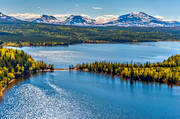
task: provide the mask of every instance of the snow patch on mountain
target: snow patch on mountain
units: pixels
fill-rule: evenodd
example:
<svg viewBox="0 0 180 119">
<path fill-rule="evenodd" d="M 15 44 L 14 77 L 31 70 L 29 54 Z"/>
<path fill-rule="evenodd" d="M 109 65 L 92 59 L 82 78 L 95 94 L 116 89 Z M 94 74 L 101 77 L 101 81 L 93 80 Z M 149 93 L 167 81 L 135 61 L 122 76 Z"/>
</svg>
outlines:
<svg viewBox="0 0 180 119">
<path fill-rule="evenodd" d="M 70 16 L 63 22 L 60 24 L 67 25 L 71 25 L 86 26 L 90 26 L 95 25 L 95 20 L 93 19 L 88 18 L 87 16 L 76 15 L 72 15 Z"/>
<path fill-rule="evenodd" d="M 38 18 L 42 15 L 30 13 L 17 13 L 15 14 L 10 14 L 8 15 L 22 20 L 23 20 L 35 18 Z"/>
<path fill-rule="evenodd" d="M 0 12 L 0 22 L 16 22 L 21 21 L 13 17 L 9 16 L 6 15 Z"/>
<path fill-rule="evenodd" d="M 152 16 L 142 12 L 132 12 L 128 14 L 120 16 L 118 15 L 108 15 L 98 16 L 94 18 L 91 18 L 90 16 L 82 14 L 80 15 L 61 14 L 57 14 L 52 16 L 50 15 L 43 15 L 41 16 L 37 14 L 24 13 L 22 14 L 10 14 L 10 16 L 8 16 L 0 12 L 0 22 L 12 22 L 23 21 L 16 18 L 21 18 L 23 19 L 24 17 L 29 18 L 24 20 L 26 21 L 36 23 L 41 23 L 56 24 L 67 25 L 86 26 L 110 26 L 114 26 L 133 27 L 171 27 L 180 26 L 180 22 L 176 21 L 167 21 L 163 20 L 164 18 L 165 17 L 159 16 Z M 33 19 L 32 17 L 33 15 Z"/>
<path fill-rule="evenodd" d="M 39 18 L 34 18 L 25 20 L 31 22 L 36 23 L 43 23 L 56 24 L 60 23 L 60 22 L 56 17 L 47 15 L 43 15 Z"/>
<path fill-rule="evenodd" d="M 131 13 L 124 15 L 120 16 L 117 20 L 111 21 L 103 25 L 112 26 L 123 26 L 127 27 L 131 26 L 142 27 L 170 27 L 174 25 L 167 22 L 161 20 L 145 13 L 141 12 L 131 12 Z"/>
</svg>

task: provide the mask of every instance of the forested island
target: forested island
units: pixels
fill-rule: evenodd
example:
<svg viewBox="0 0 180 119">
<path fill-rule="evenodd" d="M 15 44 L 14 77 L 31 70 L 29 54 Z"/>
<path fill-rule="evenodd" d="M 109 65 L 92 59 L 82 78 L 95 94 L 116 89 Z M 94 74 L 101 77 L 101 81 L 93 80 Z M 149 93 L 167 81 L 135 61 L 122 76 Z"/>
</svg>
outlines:
<svg viewBox="0 0 180 119">
<path fill-rule="evenodd" d="M 58 25 L 48 24 L 41 24 L 24 22 L 16 23 L 7 22 L 3 23 L 3 21 L 0 25 L 0 44 L 4 45 L 5 46 L 13 46 L 17 47 L 28 46 L 50 46 L 67 45 L 81 43 L 114 43 L 135 42 L 146 42 L 167 41 L 180 41 L 180 27 L 164 28 L 157 27 L 153 28 L 133 27 L 91 27 L 69 26 Z"/>
<path fill-rule="evenodd" d="M 155 63 L 151 63 L 147 62 L 145 64 L 137 63 L 132 63 L 134 62 L 128 63 L 121 63 L 103 62 L 85 63 L 79 64 L 74 68 L 80 71 L 88 71 L 93 72 L 102 73 L 120 76 L 120 77 L 133 80 L 150 81 L 160 82 L 167 83 L 175 84 L 179 85 L 180 83 L 180 54 L 173 56 L 162 62 Z M 73 68 L 71 65 L 70 69 Z"/>
<path fill-rule="evenodd" d="M 3 48 L 1 49 L 0 50 L 0 97 L 2 94 L 2 90 L 6 88 L 6 87 L 11 81 L 30 74 L 46 71 L 52 71 L 54 70 L 54 66 L 50 64 L 49 66 L 42 61 L 37 61 L 37 62 L 29 55 L 28 55 L 22 51 L 14 49 L 11 49 Z"/>
</svg>

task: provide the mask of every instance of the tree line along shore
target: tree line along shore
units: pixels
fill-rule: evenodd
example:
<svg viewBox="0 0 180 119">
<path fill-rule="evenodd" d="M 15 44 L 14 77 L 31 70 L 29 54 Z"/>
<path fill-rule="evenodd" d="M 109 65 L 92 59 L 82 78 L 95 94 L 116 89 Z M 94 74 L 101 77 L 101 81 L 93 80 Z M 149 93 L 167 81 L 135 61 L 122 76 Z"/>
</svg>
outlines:
<svg viewBox="0 0 180 119">
<path fill-rule="evenodd" d="M 133 80 L 150 81 L 159 82 L 177 84 L 175 85 L 180 85 L 180 54 L 173 56 L 162 62 L 155 63 L 151 63 L 147 62 L 143 64 L 139 63 L 132 63 L 134 62 L 128 63 L 123 63 L 103 62 L 86 63 L 78 64 L 75 68 L 80 71 L 87 71 L 115 75 L 125 78 Z M 70 65 L 70 69 L 75 67 L 71 66 Z"/>
<path fill-rule="evenodd" d="M 7 86 L 10 83 L 14 80 L 19 79 L 17 78 L 22 77 L 35 73 L 48 71 L 52 71 L 54 70 L 54 66 L 51 64 L 48 65 L 42 61 L 38 61 L 36 62 L 31 56 L 27 54 L 22 51 L 14 49 L 1 48 L 0 51 L 0 93 L 1 91 L 0 95 L 2 96 L 2 90 L 4 90 Z"/>
<path fill-rule="evenodd" d="M 135 42 L 146 42 L 167 41 L 180 41 L 180 27 L 164 28 L 159 27 L 153 28 L 147 28 L 141 27 L 143 28 L 135 27 L 90 27 L 70 26 L 56 25 L 48 24 L 26 23 L 28 22 L 16 23 L 3 23 L 3 21 L 0 25 L 0 44 L 7 46 L 23 47 L 24 46 L 57 46 L 61 45 L 66 46 L 73 44 L 84 43 L 114 43 Z"/>
<path fill-rule="evenodd" d="M 116 75 L 125 78 L 133 80 L 150 81 L 169 83 L 179 85 L 180 83 L 180 54 L 178 55 L 173 56 L 162 62 L 155 63 L 151 63 L 147 62 L 143 64 L 139 63 L 117 63 L 109 62 L 101 61 L 103 62 L 85 63 L 79 64 L 74 67 L 75 66 L 70 66 L 69 69 L 58 69 L 54 68 L 54 65 L 50 64 L 48 65 L 42 61 L 36 61 L 29 55 L 20 50 L 4 48 L 1 48 L 0 51 L 0 96 L 2 96 L 3 89 L 4 91 L 8 85 L 8 84 L 17 79 L 20 77 L 28 76 L 28 75 L 40 72 L 44 72 L 58 70 L 73 70 L 86 71 Z"/>
</svg>

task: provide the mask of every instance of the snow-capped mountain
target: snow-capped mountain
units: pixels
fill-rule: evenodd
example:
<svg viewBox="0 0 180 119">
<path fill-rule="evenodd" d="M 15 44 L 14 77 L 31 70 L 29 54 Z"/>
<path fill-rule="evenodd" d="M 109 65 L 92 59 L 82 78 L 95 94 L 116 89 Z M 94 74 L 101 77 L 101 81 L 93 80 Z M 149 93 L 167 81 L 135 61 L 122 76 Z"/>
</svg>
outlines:
<svg viewBox="0 0 180 119">
<path fill-rule="evenodd" d="M 95 25 L 95 20 L 93 19 L 91 19 L 87 17 L 79 15 L 72 15 L 70 16 L 63 22 L 60 24 L 67 25 L 71 25 L 86 26 L 91 26 Z"/>
<path fill-rule="evenodd" d="M 141 12 L 132 12 L 132 13 L 120 16 L 117 20 L 106 23 L 103 25 L 110 26 L 123 26 L 127 27 L 129 26 L 144 27 L 169 27 L 174 26 L 174 24 L 167 22 L 161 20 L 145 13 Z"/>
<path fill-rule="evenodd" d="M 8 16 L 0 12 L 0 22 L 19 22 L 20 20 L 13 17 Z"/>
<path fill-rule="evenodd" d="M 91 18 L 85 15 L 61 15 L 57 14 L 56 17 L 47 15 L 42 15 L 41 17 L 37 18 L 26 19 L 25 21 L 29 22 L 38 23 L 56 24 L 65 25 L 87 26 L 95 26 L 99 27 L 110 26 L 114 26 L 133 27 L 173 27 L 180 26 L 180 22 L 176 21 L 165 21 L 147 14 L 142 12 L 131 12 L 131 13 L 124 15 L 120 16 L 116 15 L 106 15 L 97 17 L 94 19 Z M 0 22 L 12 22 L 23 21 L 25 20 L 20 20 L 14 17 L 8 16 L 0 12 Z"/>
<path fill-rule="evenodd" d="M 56 18 L 57 17 L 47 15 L 43 15 L 39 18 L 26 19 L 26 21 L 36 23 L 44 23 L 53 24 L 57 24 L 61 22 Z"/>
</svg>

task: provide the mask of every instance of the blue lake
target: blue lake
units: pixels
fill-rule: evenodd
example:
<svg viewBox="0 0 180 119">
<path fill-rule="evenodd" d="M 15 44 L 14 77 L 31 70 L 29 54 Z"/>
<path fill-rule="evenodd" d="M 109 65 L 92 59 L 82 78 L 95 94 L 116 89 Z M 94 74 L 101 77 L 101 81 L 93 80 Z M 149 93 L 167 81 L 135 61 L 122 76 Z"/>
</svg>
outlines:
<svg viewBox="0 0 180 119">
<path fill-rule="evenodd" d="M 3 101 L 0 102 L 0 117 L 3 119 L 163 119 L 180 119 L 180 87 L 176 86 L 171 87 L 165 84 L 138 82 L 132 82 L 115 77 L 100 74 L 74 71 L 56 71 L 53 73 L 47 73 L 35 75 L 16 85 L 5 93 Z M 102 61 L 123 62 L 127 62 L 134 61 L 143 63 L 147 61 L 154 62 L 162 61 L 170 56 L 177 54 L 180 54 L 180 42 L 152 42 L 148 43 L 140 43 L 132 44 L 128 43 L 124 44 L 84 44 L 72 45 L 68 47 L 31 47 L 17 48 L 23 50 L 37 60 L 42 60 L 48 63 L 53 63 L 58 68 L 67 68 L 71 64 L 75 65 L 84 62 Z"/>
</svg>

